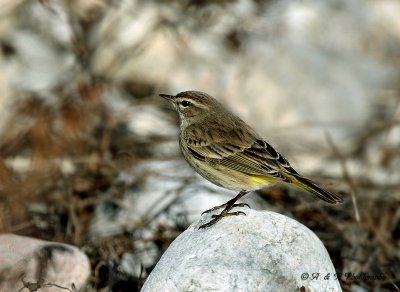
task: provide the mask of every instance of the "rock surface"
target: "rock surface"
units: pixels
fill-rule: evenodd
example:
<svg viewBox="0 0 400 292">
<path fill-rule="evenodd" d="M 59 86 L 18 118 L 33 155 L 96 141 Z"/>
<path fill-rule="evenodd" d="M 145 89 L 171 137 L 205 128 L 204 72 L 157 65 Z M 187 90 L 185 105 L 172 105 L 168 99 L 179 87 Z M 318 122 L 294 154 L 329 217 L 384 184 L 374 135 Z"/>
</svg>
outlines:
<svg viewBox="0 0 400 292">
<path fill-rule="evenodd" d="M 18 291 L 25 286 L 22 291 L 69 291 L 60 287 L 66 288 L 70 291 L 79 291 L 84 285 L 90 274 L 90 265 L 87 256 L 74 246 L 54 242 L 50 242 L 32 238 L 10 234 L 0 234 L 0 291 Z M 72 289 L 73 284 L 77 290 Z"/>
<path fill-rule="evenodd" d="M 277 213 L 265 211 L 257 211 L 245 208 L 236 208 L 244 212 L 248 215 L 224 218 L 208 229 L 198 229 L 201 225 L 210 220 L 211 214 L 204 215 L 199 221 L 195 222 L 171 244 L 147 279 L 142 289 L 143 292 L 156 291 L 296 291 L 341 291 L 339 283 L 335 278 L 335 270 L 325 247 L 316 235 L 309 229 L 295 220 Z"/>
</svg>

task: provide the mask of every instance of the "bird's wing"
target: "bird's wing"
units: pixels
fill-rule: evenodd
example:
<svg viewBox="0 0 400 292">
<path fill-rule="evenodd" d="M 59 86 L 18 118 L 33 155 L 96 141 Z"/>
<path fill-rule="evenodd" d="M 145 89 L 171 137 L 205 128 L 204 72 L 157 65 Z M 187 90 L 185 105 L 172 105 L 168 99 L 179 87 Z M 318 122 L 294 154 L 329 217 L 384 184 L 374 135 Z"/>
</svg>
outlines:
<svg viewBox="0 0 400 292">
<path fill-rule="evenodd" d="M 289 172 L 296 173 L 285 158 L 273 149 L 273 147 L 266 142 L 257 138 L 256 134 L 250 129 L 234 128 L 226 132 L 219 130 L 215 130 L 211 129 L 203 130 L 197 127 L 186 131 L 184 138 L 190 152 L 198 159 L 211 159 L 215 163 L 247 174 L 264 176 L 262 175 L 271 176 L 285 180 L 285 177 L 281 171 L 281 168 L 285 168 Z"/>
<path fill-rule="evenodd" d="M 226 131 L 211 128 L 203 129 L 200 127 L 189 127 L 185 132 L 184 137 L 186 144 L 190 149 L 195 151 L 206 158 L 216 159 L 220 159 L 239 153 L 248 148 L 252 145 L 254 138 L 252 138 L 239 128 Z"/>
<path fill-rule="evenodd" d="M 218 165 L 250 175 L 272 177 L 284 181 L 292 183 L 305 190 L 322 200 L 334 204 L 343 202 L 341 197 L 323 189 L 310 180 L 299 175 L 291 166 L 288 161 L 269 144 L 258 138 L 254 132 L 247 132 L 243 127 L 239 129 L 231 129 L 235 132 L 225 132 L 217 131 L 214 133 L 209 128 L 207 134 L 195 131 L 202 131 L 198 129 L 190 134 L 185 136 L 189 150 L 196 159 L 207 160 L 217 166 Z"/>
<path fill-rule="evenodd" d="M 297 173 L 290 165 L 287 160 L 270 145 L 266 142 L 258 139 L 250 147 L 239 153 L 225 158 L 220 161 L 221 164 L 235 169 L 239 171 L 256 175 L 265 175 L 275 177 L 281 180 L 288 180 L 284 172 Z M 243 167 L 252 165 L 253 172 L 249 172 L 249 170 Z"/>
</svg>

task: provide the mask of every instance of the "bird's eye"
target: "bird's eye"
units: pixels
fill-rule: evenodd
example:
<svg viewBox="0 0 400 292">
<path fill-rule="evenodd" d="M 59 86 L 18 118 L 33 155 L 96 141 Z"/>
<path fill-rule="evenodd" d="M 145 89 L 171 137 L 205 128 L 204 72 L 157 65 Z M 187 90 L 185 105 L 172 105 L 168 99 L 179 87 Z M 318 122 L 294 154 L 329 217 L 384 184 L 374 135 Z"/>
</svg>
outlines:
<svg viewBox="0 0 400 292">
<path fill-rule="evenodd" d="M 186 100 L 183 100 L 181 103 L 182 107 L 184 107 L 185 108 L 190 106 L 191 104 L 192 106 L 192 103 Z"/>
</svg>

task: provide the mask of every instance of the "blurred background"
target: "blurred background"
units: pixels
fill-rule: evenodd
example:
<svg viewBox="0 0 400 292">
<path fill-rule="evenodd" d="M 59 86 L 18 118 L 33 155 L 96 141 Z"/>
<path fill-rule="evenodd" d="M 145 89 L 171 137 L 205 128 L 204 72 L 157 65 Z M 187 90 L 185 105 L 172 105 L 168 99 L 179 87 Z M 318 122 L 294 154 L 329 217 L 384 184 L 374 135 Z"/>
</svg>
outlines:
<svg viewBox="0 0 400 292">
<path fill-rule="evenodd" d="M 344 291 L 400 291 L 400 2 L 396 0 L 343 0 L 325 1 L 309 0 L 165 1 L 111 0 L 0 0 L 0 232 L 17 234 L 76 245 L 90 257 L 92 272 L 87 291 L 137 291 L 170 243 L 208 208 L 225 202 L 236 194 L 212 185 L 193 172 L 180 155 L 178 144 L 178 119 L 168 103 L 158 97 L 159 93 L 175 94 L 187 90 L 200 90 L 213 95 L 249 124 L 287 158 L 297 170 L 345 198 L 343 206 L 329 206 L 294 188 L 282 184 L 244 197 L 253 209 L 276 211 L 294 218 L 314 231 L 327 247 L 338 273 L 343 273 L 341 284 Z M 385 280 L 344 277 L 345 273 L 385 276 Z"/>
</svg>

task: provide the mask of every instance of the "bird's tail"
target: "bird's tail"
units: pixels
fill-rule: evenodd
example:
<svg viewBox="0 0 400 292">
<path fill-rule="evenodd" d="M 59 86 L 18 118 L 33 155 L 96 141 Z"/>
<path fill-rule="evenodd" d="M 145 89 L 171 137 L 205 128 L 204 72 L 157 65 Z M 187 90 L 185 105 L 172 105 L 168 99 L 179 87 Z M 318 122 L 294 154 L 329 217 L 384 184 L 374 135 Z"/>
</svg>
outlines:
<svg viewBox="0 0 400 292">
<path fill-rule="evenodd" d="M 335 194 L 323 189 L 317 185 L 312 181 L 297 174 L 290 173 L 288 175 L 290 179 L 291 183 L 292 183 L 298 187 L 305 190 L 309 192 L 318 198 L 326 202 L 333 204 L 343 203 L 343 199 L 339 196 Z"/>
</svg>

